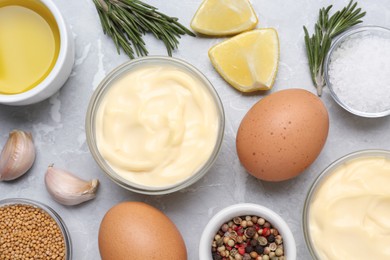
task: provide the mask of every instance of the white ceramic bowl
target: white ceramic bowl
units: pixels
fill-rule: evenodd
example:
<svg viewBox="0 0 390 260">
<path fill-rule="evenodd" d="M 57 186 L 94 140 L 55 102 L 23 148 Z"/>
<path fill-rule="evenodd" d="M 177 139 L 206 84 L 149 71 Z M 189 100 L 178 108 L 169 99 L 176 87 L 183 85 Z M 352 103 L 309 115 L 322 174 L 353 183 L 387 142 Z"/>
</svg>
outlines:
<svg viewBox="0 0 390 260">
<path fill-rule="evenodd" d="M 38 0 L 41 2 L 48 8 L 53 15 L 58 25 L 60 36 L 60 48 L 58 57 L 54 67 L 46 78 L 39 84 L 35 87 L 23 93 L 8 95 L 0 94 L 0 103 L 10 105 L 27 105 L 39 102 L 50 97 L 62 87 L 68 78 L 71 72 L 75 58 L 74 43 L 69 27 L 56 5 L 50 0 Z"/>
<path fill-rule="evenodd" d="M 265 219 L 272 224 L 271 225 L 277 229 L 283 238 L 283 241 L 285 256 L 287 260 L 296 260 L 296 244 L 292 233 L 286 222 L 277 214 L 273 211 L 263 206 L 249 203 L 244 203 L 240 204 L 236 204 L 228 207 L 218 212 L 207 224 L 202 234 L 199 247 L 199 260 L 212 260 L 211 248 L 214 237 L 222 225 L 223 224 L 237 216 L 254 215 Z"/>
</svg>

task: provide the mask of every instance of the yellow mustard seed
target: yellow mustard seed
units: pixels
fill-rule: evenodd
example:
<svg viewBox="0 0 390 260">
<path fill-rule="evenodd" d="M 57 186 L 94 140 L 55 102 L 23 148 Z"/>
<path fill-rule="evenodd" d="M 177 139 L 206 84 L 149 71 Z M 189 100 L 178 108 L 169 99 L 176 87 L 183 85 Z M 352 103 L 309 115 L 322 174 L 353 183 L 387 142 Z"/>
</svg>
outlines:
<svg viewBox="0 0 390 260">
<path fill-rule="evenodd" d="M 0 259 L 59 259 L 64 260 L 66 253 L 64 237 L 58 225 L 52 217 L 43 210 L 30 205 L 20 204 L 8 205 L 0 207 Z"/>
</svg>

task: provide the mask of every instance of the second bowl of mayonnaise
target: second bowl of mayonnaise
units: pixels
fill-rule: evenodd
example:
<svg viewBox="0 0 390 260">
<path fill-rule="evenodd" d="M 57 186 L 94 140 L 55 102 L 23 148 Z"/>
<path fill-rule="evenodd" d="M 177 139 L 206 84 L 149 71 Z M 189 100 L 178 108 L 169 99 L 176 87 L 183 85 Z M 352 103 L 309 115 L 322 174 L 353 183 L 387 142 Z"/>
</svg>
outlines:
<svg viewBox="0 0 390 260">
<path fill-rule="evenodd" d="M 390 259 L 390 251 L 388 247 L 390 240 L 389 232 L 390 224 L 390 151 L 380 150 L 364 150 L 347 155 L 333 163 L 321 173 L 314 183 L 308 194 L 305 204 L 303 218 L 304 235 L 313 259 L 329 260 L 356 259 Z"/>
<path fill-rule="evenodd" d="M 136 59 L 126 63 L 113 70 L 101 83 L 95 91 L 91 99 L 88 109 L 86 123 L 87 142 L 94 158 L 104 172 L 115 182 L 126 189 L 143 194 L 164 194 L 173 192 L 193 184 L 207 172 L 217 157 L 222 142 L 224 130 L 224 113 L 222 105 L 217 93 L 206 77 L 190 64 L 175 58 L 155 56 Z"/>
</svg>

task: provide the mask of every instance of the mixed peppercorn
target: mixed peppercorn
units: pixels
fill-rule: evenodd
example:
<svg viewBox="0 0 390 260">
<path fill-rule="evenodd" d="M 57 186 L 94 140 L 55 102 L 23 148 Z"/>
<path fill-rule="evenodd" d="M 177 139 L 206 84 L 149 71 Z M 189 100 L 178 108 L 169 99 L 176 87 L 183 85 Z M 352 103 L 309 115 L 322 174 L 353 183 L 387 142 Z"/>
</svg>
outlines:
<svg viewBox="0 0 390 260">
<path fill-rule="evenodd" d="M 212 252 L 213 260 L 250 260 L 254 259 L 259 260 L 285 260 L 283 242 L 282 236 L 280 235 L 278 230 L 271 225 L 268 221 L 261 217 L 253 216 L 239 216 L 223 224 L 215 236 L 212 245 Z"/>
</svg>

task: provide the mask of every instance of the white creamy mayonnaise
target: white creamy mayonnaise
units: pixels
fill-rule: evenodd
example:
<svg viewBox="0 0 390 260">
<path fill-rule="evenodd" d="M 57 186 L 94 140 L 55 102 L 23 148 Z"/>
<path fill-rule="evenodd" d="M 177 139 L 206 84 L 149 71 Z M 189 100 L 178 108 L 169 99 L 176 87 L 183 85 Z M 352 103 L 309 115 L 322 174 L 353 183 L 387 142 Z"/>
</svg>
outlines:
<svg viewBox="0 0 390 260">
<path fill-rule="evenodd" d="M 219 116 L 216 103 L 207 87 L 203 82 L 186 70 L 170 65 L 142 65 L 131 71 L 127 72 L 118 79 L 114 81 L 103 97 L 97 112 L 95 129 L 96 141 L 99 152 L 113 170 L 123 178 L 131 182 L 148 187 L 161 187 L 173 185 L 183 181 L 191 176 L 206 163 L 213 151 L 217 140 L 219 125 Z"/>
<path fill-rule="evenodd" d="M 318 253 L 320 259 L 339 260 L 352 259 L 356 260 L 377 259 L 390 259 L 390 160 L 382 157 L 365 157 L 352 160 L 336 168 L 334 172 L 323 180 L 315 194 L 310 205 L 309 218 L 309 231 L 315 249 Z"/>
</svg>

